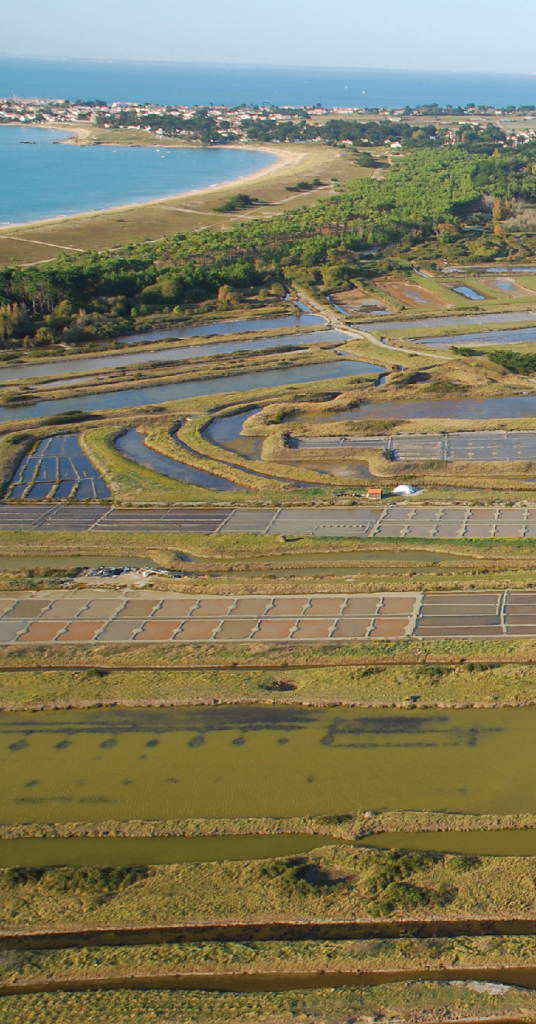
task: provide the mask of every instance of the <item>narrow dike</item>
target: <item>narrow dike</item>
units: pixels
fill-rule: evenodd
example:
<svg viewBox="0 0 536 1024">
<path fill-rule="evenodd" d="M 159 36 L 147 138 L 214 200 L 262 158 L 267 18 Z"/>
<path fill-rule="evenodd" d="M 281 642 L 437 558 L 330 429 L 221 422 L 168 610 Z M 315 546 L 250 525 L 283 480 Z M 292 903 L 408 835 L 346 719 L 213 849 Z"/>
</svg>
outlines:
<svg viewBox="0 0 536 1024">
<path fill-rule="evenodd" d="M 536 988 L 536 967 L 488 968 L 474 968 L 387 970 L 368 972 L 314 972 L 292 973 L 278 972 L 260 973 L 193 973 L 115 977 L 30 980 L 26 982 L 0 985 L 0 996 L 6 996 L 62 992 L 81 992 L 101 990 L 152 990 L 163 989 L 232 992 L 239 993 L 282 992 L 306 990 L 374 986 L 413 981 L 433 982 L 442 981 L 477 981 L 503 984 L 532 989 Z"/>
<path fill-rule="evenodd" d="M 519 918 L 445 919 L 433 920 L 401 919 L 386 921 L 310 922 L 262 922 L 223 924 L 191 924 L 122 928 L 112 928 L 16 933 L 0 932 L 0 949 L 18 950 L 159 944 L 171 942 L 238 942 L 322 940 L 334 941 L 399 938 L 403 937 L 422 938 L 477 936 L 536 935 L 536 918 Z"/>
</svg>

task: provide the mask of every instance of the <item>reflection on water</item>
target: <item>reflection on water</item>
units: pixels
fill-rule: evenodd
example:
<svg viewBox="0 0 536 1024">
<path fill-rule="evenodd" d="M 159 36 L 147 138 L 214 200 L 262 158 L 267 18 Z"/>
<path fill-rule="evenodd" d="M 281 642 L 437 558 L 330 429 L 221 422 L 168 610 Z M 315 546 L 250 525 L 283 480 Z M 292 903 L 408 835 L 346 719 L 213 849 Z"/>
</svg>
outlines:
<svg viewBox="0 0 536 1024">
<path fill-rule="evenodd" d="M 494 286 L 499 288 L 503 291 L 509 292 L 513 292 L 516 290 L 513 282 L 506 280 L 497 280 L 494 284 Z"/>
<path fill-rule="evenodd" d="M 0 422 L 55 415 L 67 411 L 92 411 L 131 408 L 195 397 L 246 391 L 256 389 L 285 386 L 369 374 L 377 374 L 386 368 L 348 359 L 332 362 L 289 367 L 282 369 L 261 371 L 202 380 L 195 380 L 178 384 L 169 384 L 114 392 L 38 402 L 18 408 L 0 408 Z"/>
<path fill-rule="evenodd" d="M 119 708 L 4 714 L 0 716 L 0 821 L 65 821 L 277 816 L 349 812 L 359 809 L 424 809 L 487 813 L 532 813 L 536 796 L 536 763 L 533 753 L 536 736 L 536 708 L 405 711 L 395 709 L 319 708 L 250 705 L 240 706 L 129 709 Z M 260 681 L 259 697 L 265 696 L 265 682 Z"/>
<path fill-rule="evenodd" d="M 503 330 L 487 332 L 482 332 L 446 337 L 428 337 L 415 339 L 413 343 L 428 345 L 438 348 L 463 345 L 495 345 L 528 343 L 536 340 L 536 327 L 510 330 Z"/>
<path fill-rule="evenodd" d="M 485 296 L 477 292 L 472 288 L 468 286 L 461 285 L 452 289 L 455 292 L 469 299 L 474 300 L 484 300 Z"/>
<path fill-rule="evenodd" d="M 207 342 L 201 345 L 163 348 L 155 351 L 143 350 L 77 359 L 56 359 L 52 361 L 33 364 L 12 364 L 7 367 L 0 368 L 0 381 L 49 376 L 59 377 L 66 374 L 91 372 L 112 368 L 143 364 L 175 362 L 200 357 L 208 357 L 221 354 L 246 351 L 251 352 L 266 350 L 290 345 L 301 347 L 319 342 L 324 343 L 345 341 L 349 339 L 342 331 L 328 330 L 243 341 Z M 175 330 L 170 337 L 177 338 L 179 334 Z M 136 341 L 147 340 L 143 337 L 136 336 Z M 58 386 L 54 383 L 43 387 Z M 68 383 L 75 383 L 72 378 Z"/>
<path fill-rule="evenodd" d="M 438 305 L 437 299 L 434 302 L 434 296 L 417 286 L 405 285 L 399 285 L 391 291 L 397 297 L 401 296 L 419 305 L 428 306 Z"/>
<path fill-rule="evenodd" d="M 230 320 L 193 325 L 189 327 L 177 327 L 124 336 L 119 340 L 129 343 L 136 343 L 146 340 L 159 340 L 167 337 L 178 338 L 219 336 L 223 335 L 286 328 L 290 329 L 301 326 L 319 326 L 327 323 L 323 316 L 312 314 L 308 311 L 304 314 L 271 317 Z"/>
<path fill-rule="evenodd" d="M 115 445 L 120 452 L 137 464 L 148 468 L 169 478 L 211 489 L 222 491 L 243 491 L 244 487 L 236 484 L 231 481 L 175 460 L 146 446 L 142 435 L 133 429 L 129 429 L 116 440 Z"/>
<path fill-rule="evenodd" d="M 95 865 L 118 866 L 259 859 L 300 854 L 327 845 L 341 845 L 345 842 L 328 836 L 301 834 L 274 835 L 214 836 L 204 837 L 162 837 L 140 838 L 108 837 L 36 838 L 0 841 L 0 868 L 17 866 L 32 867 L 80 866 Z"/>
<path fill-rule="evenodd" d="M 367 330 L 390 330 L 411 329 L 452 326 L 463 326 L 467 324 L 478 325 L 509 323 L 527 321 L 534 321 L 536 317 L 536 312 L 522 312 L 514 309 L 510 312 L 464 315 L 451 315 L 431 317 L 425 319 L 408 321 L 401 320 L 367 324 Z"/>
<path fill-rule="evenodd" d="M 262 449 L 265 437 L 248 437 L 241 434 L 242 429 L 247 419 L 261 411 L 260 406 L 245 412 L 213 420 L 204 433 L 210 442 L 252 461 L 259 461 L 262 457 Z"/>
</svg>

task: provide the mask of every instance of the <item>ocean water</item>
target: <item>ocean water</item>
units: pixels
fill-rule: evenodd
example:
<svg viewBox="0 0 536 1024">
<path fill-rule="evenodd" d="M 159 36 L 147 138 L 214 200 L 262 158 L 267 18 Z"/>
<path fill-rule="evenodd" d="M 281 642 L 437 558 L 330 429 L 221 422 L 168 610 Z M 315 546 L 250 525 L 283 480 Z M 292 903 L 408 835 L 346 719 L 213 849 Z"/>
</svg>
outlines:
<svg viewBox="0 0 536 1024">
<path fill-rule="evenodd" d="M 0 57 L 0 96 L 9 96 L 78 99 L 128 100 L 169 104 L 249 104 L 313 105 L 319 102 L 327 106 L 392 107 L 430 103 L 461 105 L 468 103 L 487 103 L 500 106 L 536 103 L 536 76 L 474 73 L 458 73 L 356 68 L 328 68 L 101 61 Z"/>
<path fill-rule="evenodd" d="M 267 167 L 277 159 L 269 153 L 220 147 L 212 148 L 127 147 L 113 146 L 84 147 L 73 145 L 54 145 L 70 136 L 68 131 L 0 125 L 0 225 L 20 223 L 123 205 L 135 204 L 188 192 L 240 178 Z"/>
</svg>

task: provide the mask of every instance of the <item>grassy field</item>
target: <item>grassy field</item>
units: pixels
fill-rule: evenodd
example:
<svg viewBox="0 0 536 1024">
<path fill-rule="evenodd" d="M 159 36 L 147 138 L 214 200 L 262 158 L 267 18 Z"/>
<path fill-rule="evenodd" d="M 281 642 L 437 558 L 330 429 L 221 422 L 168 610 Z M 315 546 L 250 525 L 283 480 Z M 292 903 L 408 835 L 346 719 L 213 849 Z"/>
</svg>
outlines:
<svg viewBox="0 0 536 1024">
<path fill-rule="evenodd" d="M 140 466 L 124 456 L 114 447 L 114 443 L 120 434 L 121 430 L 103 427 L 85 432 L 83 436 L 84 449 L 94 463 L 113 488 L 113 492 L 119 501 L 135 501 L 165 504 L 169 502 L 204 502 L 207 489 L 171 479 L 146 467 Z M 234 504 L 238 497 L 245 497 L 232 492 L 221 492 L 221 504 Z"/>
<path fill-rule="evenodd" d="M 3 932 L 21 934 L 33 928 L 43 929 L 114 926 L 163 925 L 168 923 L 289 920 L 308 921 L 329 919 L 347 921 L 407 917 L 420 920 L 461 919 L 494 916 L 534 918 L 536 911 L 533 888 L 534 858 L 463 858 L 445 855 L 410 854 L 343 847 L 327 846 L 303 857 L 272 860 L 169 865 L 113 874 L 97 868 L 92 870 L 59 868 L 38 872 L 8 869 L 1 870 L 2 907 L 0 914 Z"/>
<path fill-rule="evenodd" d="M 354 155 L 341 149 L 321 145 L 283 144 L 271 147 L 249 147 L 267 151 L 280 157 L 280 161 L 250 181 L 231 182 L 224 186 L 135 206 L 126 207 L 9 228 L 2 228 L 0 232 L 0 265 L 37 262 L 54 257 L 70 248 L 80 250 L 102 250 L 188 231 L 224 228 L 252 217 L 271 217 L 298 207 L 313 205 L 321 198 L 332 193 L 337 186 L 361 177 L 370 177 L 371 170 L 357 166 Z M 214 210 L 236 194 L 237 187 L 245 188 L 263 204 L 260 208 L 254 207 L 252 213 L 222 214 Z M 118 145 L 139 145 L 142 132 L 112 132 L 101 131 L 95 141 Z M 316 177 L 328 183 L 329 188 L 306 193 L 288 193 L 287 186 Z M 162 145 L 161 140 L 143 139 L 154 145 Z M 166 140 L 165 148 L 178 145 L 171 140 Z"/>
<path fill-rule="evenodd" d="M 464 920 L 494 918 L 536 920 L 534 880 L 535 857 L 468 857 L 456 855 L 412 853 L 326 845 L 305 855 L 271 860 L 176 864 L 117 870 L 102 868 L 1 869 L 0 874 L 0 929 L 6 934 L 23 934 L 27 931 L 107 927 L 165 926 L 175 923 L 356 921 L 401 920 L 458 920 L 462 934 Z M 278 939 L 276 924 L 272 937 Z"/>
<path fill-rule="evenodd" d="M 297 1020 L 313 1020 L 319 1024 L 337 1024 L 348 1019 L 365 1024 L 377 1017 L 380 1006 L 384 1022 L 406 1021 L 412 1024 L 430 1024 L 461 1019 L 486 1020 L 496 1017 L 502 1021 L 532 1020 L 536 1011 L 536 995 L 529 990 L 511 988 L 492 992 L 473 988 L 462 983 L 459 987 L 439 982 L 411 982 L 396 985 L 274 994 L 236 994 L 162 991 L 35 995 L 3 997 L 0 1004 L 0 1021 L 10 1024 L 106 1024 L 113 1020 L 114 1024 L 147 1024 L 162 1020 L 167 1024 L 249 1024 L 292 1024 Z"/>
<path fill-rule="evenodd" d="M 536 960 L 536 940 L 533 936 L 462 938 L 367 940 L 331 942 L 327 941 L 239 943 L 213 942 L 82 949 L 15 951 L 5 954 L 0 967 L 0 984 L 13 984 L 50 978 L 59 980 L 143 976 L 163 977 L 191 973 L 206 974 L 251 975 L 276 972 L 281 974 L 310 973 L 368 972 L 429 969 L 508 968 L 533 966 Z"/>
<path fill-rule="evenodd" d="M 140 706 L 176 706 L 225 704 L 302 705 L 417 708 L 440 707 L 520 707 L 536 705 L 536 640 L 505 638 L 496 640 L 461 640 L 439 641 L 357 643 L 326 647 L 305 644 L 298 649 L 276 644 L 206 645 L 153 645 L 142 647 L 109 645 L 0 649 L 0 709 L 5 711 L 109 705 Z M 281 682 L 296 688 L 277 691 Z"/>
</svg>

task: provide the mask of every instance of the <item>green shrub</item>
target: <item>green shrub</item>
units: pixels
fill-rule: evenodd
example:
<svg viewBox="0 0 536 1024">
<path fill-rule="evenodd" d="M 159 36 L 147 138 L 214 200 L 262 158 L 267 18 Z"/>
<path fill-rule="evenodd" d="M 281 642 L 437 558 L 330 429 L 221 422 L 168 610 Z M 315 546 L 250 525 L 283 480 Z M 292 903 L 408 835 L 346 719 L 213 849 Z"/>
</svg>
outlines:
<svg viewBox="0 0 536 1024">
<path fill-rule="evenodd" d="M 95 896 L 103 896 L 108 895 L 136 882 L 147 874 L 146 867 L 92 867 L 42 869 L 21 867 L 4 869 L 0 874 L 0 883 L 9 888 L 31 885 L 38 885 L 44 890 L 61 893 L 91 894 Z"/>
<path fill-rule="evenodd" d="M 80 422 L 92 420 L 101 418 L 99 416 L 93 413 L 85 412 L 78 410 L 72 410 L 59 413 L 47 418 L 42 421 L 43 425 L 60 425 Z"/>
<path fill-rule="evenodd" d="M 536 353 L 521 353 L 510 350 L 504 351 L 493 351 L 488 353 L 488 357 L 491 362 L 500 365 L 514 374 L 527 375 L 534 373 L 536 370 Z"/>
<path fill-rule="evenodd" d="M 364 151 L 359 154 L 356 160 L 356 164 L 361 167 L 368 168 L 374 168 L 376 165 L 375 161 L 372 156 L 369 152 Z"/>
<path fill-rule="evenodd" d="M 457 854 L 449 859 L 449 865 L 450 869 L 459 872 L 463 872 L 472 870 L 480 865 L 480 857 L 473 855 Z"/>
<path fill-rule="evenodd" d="M 5 439 L 5 443 L 9 445 L 17 445 L 22 443 L 27 442 L 33 439 L 33 435 L 26 433 L 13 433 L 15 434 L 8 435 Z"/>
<path fill-rule="evenodd" d="M 234 196 L 218 207 L 214 208 L 216 212 L 221 212 L 230 213 L 251 207 L 259 202 L 259 200 L 244 193 L 239 193 Z"/>
<path fill-rule="evenodd" d="M 375 908 L 380 915 L 385 916 L 395 911 L 411 911 L 425 906 L 431 902 L 429 890 L 422 889 L 409 883 L 393 882 L 382 892 L 380 897 L 374 904 Z"/>
</svg>

